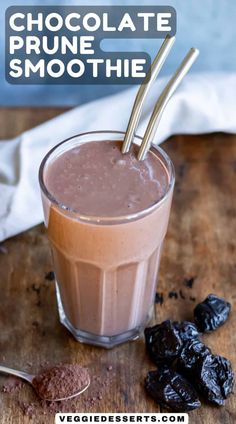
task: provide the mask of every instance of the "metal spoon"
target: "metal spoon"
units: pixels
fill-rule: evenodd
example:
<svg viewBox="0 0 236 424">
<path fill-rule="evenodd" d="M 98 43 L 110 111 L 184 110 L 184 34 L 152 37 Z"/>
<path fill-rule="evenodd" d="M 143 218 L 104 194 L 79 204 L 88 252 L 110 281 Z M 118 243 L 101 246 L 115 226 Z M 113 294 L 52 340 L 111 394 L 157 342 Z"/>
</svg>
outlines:
<svg viewBox="0 0 236 424">
<path fill-rule="evenodd" d="M 36 376 L 25 372 L 23 371 L 16 370 L 3 366 L 0 365 L 0 372 L 3 373 L 13 375 L 22 379 L 26 381 L 31 384 L 41 399 L 51 401 L 61 401 L 70 399 L 75 397 L 81 394 L 89 387 L 90 383 L 90 379 L 88 376 L 88 383 L 81 389 L 77 392 L 69 396 L 63 398 L 51 399 L 46 399 L 41 397 L 37 391 L 36 387 L 34 386 L 33 381 Z"/>
</svg>

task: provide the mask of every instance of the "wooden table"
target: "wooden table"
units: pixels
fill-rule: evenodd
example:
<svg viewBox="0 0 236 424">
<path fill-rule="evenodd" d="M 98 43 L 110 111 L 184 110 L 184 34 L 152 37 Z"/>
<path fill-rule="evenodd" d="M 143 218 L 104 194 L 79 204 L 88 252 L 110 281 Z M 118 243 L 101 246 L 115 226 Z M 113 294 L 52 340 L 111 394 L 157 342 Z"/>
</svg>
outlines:
<svg viewBox="0 0 236 424">
<path fill-rule="evenodd" d="M 174 136 L 164 143 L 165 150 L 170 154 L 176 169 L 176 185 L 169 228 L 164 248 L 158 284 L 158 292 L 163 295 L 163 305 L 156 304 L 156 322 L 169 318 L 176 319 L 191 319 L 194 306 L 208 294 L 213 292 L 228 299 L 233 304 L 233 311 L 229 321 L 215 333 L 203 338 L 213 351 L 230 358 L 236 370 L 236 315 L 234 309 L 236 298 L 236 210 L 235 206 L 236 168 L 236 136 L 221 134 L 195 136 Z M 95 385 L 87 395 L 87 404 L 86 408 L 84 400 L 78 399 L 76 406 L 77 412 L 89 411 L 94 412 L 152 412 L 160 410 L 153 401 L 146 396 L 143 387 L 143 380 L 148 370 L 154 368 L 146 356 L 143 340 L 127 343 L 110 351 L 78 344 L 58 321 L 54 283 L 45 279 L 45 274 L 52 269 L 48 243 L 43 225 L 40 225 L 3 243 L 3 251 L 0 256 L 0 362 L 20 369 L 37 370 L 44 361 L 54 364 L 58 362 L 77 362 L 88 365 L 99 381 L 106 380 L 99 390 L 101 399 L 97 399 L 98 393 L 93 392 Z M 62 109 L 1 109 L 0 114 L 0 138 L 11 137 L 60 113 Z M 23 415 L 18 401 L 36 402 L 36 396 L 26 384 L 21 390 L 8 394 L 0 393 L 0 420 L 1 424 L 18 423 L 54 423 L 53 415 L 29 418 Z M 220 408 L 204 405 L 201 409 L 190 414 L 190 423 L 199 424 L 206 423 L 210 424 L 217 423 L 232 424 L 236 422 L 236 406 L 235 397 L 231 396 L 224 407 Z M 193 289 L 187 288 L 185 280 L 194 277 Z M 177 292 L 178 298 L 168 298 L 171 291 Z M 0 376 L 0 385 L 6 384 L 6 377 Z M 95 398 L 90 401 L 89 396 Z"/>
</svg>

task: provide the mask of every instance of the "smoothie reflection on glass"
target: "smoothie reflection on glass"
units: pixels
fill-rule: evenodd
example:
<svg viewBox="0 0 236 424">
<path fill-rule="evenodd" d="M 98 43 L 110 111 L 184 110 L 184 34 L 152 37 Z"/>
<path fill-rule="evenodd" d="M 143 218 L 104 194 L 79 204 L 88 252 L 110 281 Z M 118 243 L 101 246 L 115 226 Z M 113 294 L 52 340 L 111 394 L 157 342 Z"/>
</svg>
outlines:
<svg viewBox="0 0 236 424">
<path fill-rule="evenodd" d="M 136 136 L 130 152 L 126 154 L 121 154 L 121 144 L 124 138 L 124 133 L 111 131 L 99 131 L 76 136 L 59 144 L 48 153 L 42 162 L 39 174 L 46 226 L 51 245 L 56 282 L 56 287 L 59 313 L 61 322 L 68 328 L 77 340 L 106 347 L 111 347 L 122 342 L 137 338 L 150 317 L 153 308 L 161 249 L 167 228 L 174 184 L 174 171 L 171 161 L 161 148 L 152 146 L 144 161 L 137 161 L 137 142 L 141 140 Z"/>
</svg>

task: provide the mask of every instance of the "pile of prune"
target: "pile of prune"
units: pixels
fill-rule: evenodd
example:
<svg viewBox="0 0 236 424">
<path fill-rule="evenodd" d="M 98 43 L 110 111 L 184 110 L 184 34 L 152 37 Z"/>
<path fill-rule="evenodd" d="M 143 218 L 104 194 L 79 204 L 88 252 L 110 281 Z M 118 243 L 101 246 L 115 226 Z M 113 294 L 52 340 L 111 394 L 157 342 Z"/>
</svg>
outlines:
<svg viewBox="0 0 236 424">
<path fill-rule="evenodd" d="M 194 317 L 195 323 L 184 321 L 180 322 L 168 320 L 144 330 L 147 351 L 153 362 L 158 366 L 157 370 L 148 372 L 145 382 L 145 387 L 147 391 L 156 402 L 161 406 L 168 409 L 179 412 L 189 411 L 200 407 L 200 401 L 198 397 L 197 392 L 207 401 L 219 405 L 224 405 L 226 398 L 232 393 L 234 384 L 234 376 L 230 361 L 222 356 L 212 354 L 211 350 L 200 339 L 200 333 L 209 332 L 213 331 L 223 324 L 228 318 L 230 311 L 230 304 L 223 299 L 216 296 L 211 293 L 202 303 L 198 304 L 194 310 Z"/>
</svg>

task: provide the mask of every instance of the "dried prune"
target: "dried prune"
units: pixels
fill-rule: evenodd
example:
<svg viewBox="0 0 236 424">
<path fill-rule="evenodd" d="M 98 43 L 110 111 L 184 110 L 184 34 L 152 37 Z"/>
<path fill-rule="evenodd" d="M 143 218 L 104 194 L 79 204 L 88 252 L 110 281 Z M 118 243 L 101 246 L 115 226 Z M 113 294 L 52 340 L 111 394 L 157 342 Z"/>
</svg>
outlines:
<svg viewBox="0 0 236 424">
<path fill-rule="evenodd" d="M 155 371 L 150 371 L 147 376 L 145 382 L 145 386 L 147 391 L 152 398 L 161 406 L 172 410 L 173 411 L 180 412 L 189 411 L 200 407 L 201 403 L 195 390 L 186 379 L 171 369 L 167 368 L 163 368 Z"/>
<path fill-rule="evenodd" d="M 195 380 L 199 390 L 208 401 L 218 405 L 224 405 L 226 398 L 232 393 L 234 384 L 234 375 L 232 369 L 231 364 L 229 360 L 221 356 L 215 355 L 207 355 L 206 357 L 201 359 L 198 363 L 195 372 Z"/>
<path fill-rule="evenodd" d="M 199 333 L 198 334 L 198 330 L 195 324 L 191 322 L 186 321 L 182 321 L 180 322 L 175 321 L 174 320 L 173 325 L 178 332 L 180 337 L 183 342 L 186 342 L 187 340 L 191 340 L 198 337 Z"/>
<path fill-rule="evenodd" d="M 192 377 L 195 368 L 197 364 L 200 359 L 204 358 L 211 353 L 210 349 L 203 343 L 198 339 L 193 339 L 186 342 L 179 356 L 177 365 L 178 369 L 182 371 L 185 375 L 191 375 Z"/>
<path fill-rule="evenodd" d="M 171 362 L 178 356 L 183 343 L 179 335 L 178 331 L 170 320 L 168 320 L 152 327 L 146 328 L 144 332 L 145 336 L 147 350 L 152 360 L 157 364 L 164 362 Z"/>
<path fill-rule="evenodd" d="M 196 393 L 195 389 L 205 397 L 208 401 L 218 405 L 223 405 L 227 397 L 232 393 L 234 384 L 234 376 L 230 361 L 227 359 L 218 355 L 213 355 L 211 351 L 199 338 L 199 332 L 210 332 L 216 329 L 226 321 L 229 315 L 231 307 L 229 303 L 213 294 L 210 294 L 203 302 L 197 305 L 194 311 L 195 324 L 187 321 L 180 322 L 168 320 L 149 328 L 145 328 L 145 337 L 147 350 L 153 360 L 160 368 L 156 371 L 150 371 L 145 381 L 145 385 L 146 389 L 156 402 L 162 406 L 177 411 L 188 411 L 196 408 L 200 406 L 200 402 Z M 182 375 L 193 382 L 195 390 L 190 384 Z M 174 365 L 174 369 L 170 368 Z"/>
<path fill-rule="evenodd" d="M 223 324 L 227 319 L 229 315 L 231 309 L 231 305 L 224 299 L 217 296 L 213 294 L 209 294 L 205 300 L 197 305 L 194 310 L 194 319 L 196 324 L 198 328 L 201 332 L 212 332 Z"/>
<path fill-rule="evenodd" d="M 186 321 L 179 322 L 175 321 L 166 320 L 160 324 L 145 329 L 145 336 L 147 349 L 153 361 L 157 364 L 165 362 L 169 363 L 178 357 L 183 346 L 186 341 L 198 337 L 198 332 L 197 327 L 193 323 Z"/>
</svg>

